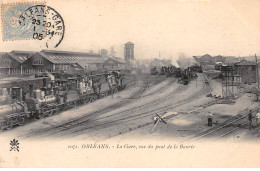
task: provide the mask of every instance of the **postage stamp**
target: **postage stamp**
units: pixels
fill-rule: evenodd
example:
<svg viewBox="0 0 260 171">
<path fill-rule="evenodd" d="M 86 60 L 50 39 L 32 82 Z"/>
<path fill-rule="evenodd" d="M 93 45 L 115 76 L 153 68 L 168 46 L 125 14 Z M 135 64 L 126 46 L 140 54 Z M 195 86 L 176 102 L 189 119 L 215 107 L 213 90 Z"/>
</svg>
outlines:
<svg viewBox="0 0 260 171">
<path fill-rule="evenodd" d="M 18 40 L 31 39 L 44 40 L 46 43 L 46 47 L 57 47 L 61 42 L 63 40 L 65 28 L 64 22 L 62 18 L 58 12 L 52 8 L 48 6 L 43 2 L 34 2 L 30 3 L 23 3 L 3 4 L 1 5 L 2 17 L 2 24 L 3 40 Z"/>
</svg>

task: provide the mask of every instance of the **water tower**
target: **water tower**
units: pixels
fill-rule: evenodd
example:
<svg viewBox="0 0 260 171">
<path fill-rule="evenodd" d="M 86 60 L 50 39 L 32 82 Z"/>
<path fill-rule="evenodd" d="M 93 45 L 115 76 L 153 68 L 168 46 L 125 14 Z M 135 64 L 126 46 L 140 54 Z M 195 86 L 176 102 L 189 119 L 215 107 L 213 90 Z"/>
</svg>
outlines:
<svg viewBox="0 0 260 171">
<path fill-rule="evenodd" d="M 124 54 L 125 56 L 125 61 L 130 61 L 134 60 L 134 44 L 132 42 L 128 42 L 126 43 L 125 44 Z"/>
</svg>

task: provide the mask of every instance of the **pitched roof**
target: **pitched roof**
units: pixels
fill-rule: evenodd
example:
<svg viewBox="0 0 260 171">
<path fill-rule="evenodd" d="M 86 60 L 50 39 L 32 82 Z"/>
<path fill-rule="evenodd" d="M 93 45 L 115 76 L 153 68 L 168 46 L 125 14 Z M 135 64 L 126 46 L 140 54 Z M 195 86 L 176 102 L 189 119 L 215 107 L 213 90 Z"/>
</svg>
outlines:
<svg viewBox="0 0 260 171">
<path fill-rule="evenodd" d="M 72 65 L 75 70 L 80 70 L 85 69 L 80 65 L 81 64 L 76 63 L 72 64 Z"/>
<path fill-rule="evenodd" d="M 90 64 L 103 64 L 103 62 L 98 62 L 100 63 L 94 62 L 92 62 L 92 63 L 88 61 L 76 61 L 77 65 L 78 64 L 83 68 L 84 68 Z"/>
<path fill-rule="evenodd" d="M 82 66 L 84 65 L 85 66 L 88 64 L 92 64 L 103 63 L 105 60 L 106 59 L 99 54 L 89 53 L 76 52 L 60 51 L 46 50 L 42 50 L 42 51 L 38 53 L 45 58 L 53 63 L 57 64 L 62 63 L 77 63 Z"/>
<path fill-rule="evenodd" d="M 16 50 L 12 50 L 14 51 L 10 51 L 14 53 L 26 55 L 35 53 L 35 51 L 24 51 Z"/>
<path fill-rule="evenodd" d="M 14 59 L 20 63 L 22 63 L 31 57 L 35 52 L 31 51 L 14 51 L 16 50 L 12 51 L 7 53 L 6 54 Z"/>
<path fill-rule="evenodd" d="M 123 59 L 118 57 L 108 57 L 113 60 L 114 60 L 119 63 L 125 63 L 127 62 Z"/>
<path fill-rule="evenodd" d="M 66 51 L 49 50 L 43 50 L 40 52 L 43 52 L 47 54 L 56 54 L 63 55 L 61 54 L 66 55 L 77 55 L 81 56 L 79 55 L 84 56 L 94 56 L 98 57 L 102 56 L 100 54 L 90 53 L 80 52 Z"/>
<path fill-rule="evenodd" d="M 256 62 L 244 60 L 240 60 L 242 61 L 235 63 L 235 65 L 240 66 L 249 66 L 256 65 Z"/>
</svg>

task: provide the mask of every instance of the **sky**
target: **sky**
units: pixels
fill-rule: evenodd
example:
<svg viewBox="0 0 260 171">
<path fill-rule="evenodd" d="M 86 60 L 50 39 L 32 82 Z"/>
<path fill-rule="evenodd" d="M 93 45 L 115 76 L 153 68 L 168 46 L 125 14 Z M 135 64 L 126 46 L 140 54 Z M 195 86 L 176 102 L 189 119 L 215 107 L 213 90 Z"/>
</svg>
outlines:
<svg viewBox="0 0 260 171">
<path fill-rule="evenodd" d="M 65 24 L 65 33 L 63 41 L 55 50 L 76 51 L 88 52 L 90 50 L 97 52 L 102 48 L 110 50 L 110 46 L 114 46 L 117 56 L 123 57 L 124 47 L 124 43 L 130 41 L 135 44 L 135 59 L 151 59 L 159 56 L 159 51 L 162 58 L 166 58 L 177 59 L 180 54 L 185 54 L 187 57 L 205 54 L 231 56 L 246 56 L 256 54 L 260 56 L 260 0 L 123 0 L 45 0 L 46 4 L 59 12 L 63 19 Z M 43 41 L 36 40 L 2 41 L 2 33 L 1 31 L 0 51 L 6 52 L 14 50 L 20 50 L 39 51 L 43 49 L 47 49 Z"/>
</svg>

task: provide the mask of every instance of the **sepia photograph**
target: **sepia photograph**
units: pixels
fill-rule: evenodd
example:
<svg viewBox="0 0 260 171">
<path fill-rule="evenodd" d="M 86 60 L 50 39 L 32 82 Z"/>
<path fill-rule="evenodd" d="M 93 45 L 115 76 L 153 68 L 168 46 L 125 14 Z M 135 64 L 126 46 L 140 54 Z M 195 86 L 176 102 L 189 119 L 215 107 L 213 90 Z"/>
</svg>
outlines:
<svg viewBox="0 0 260 171">
<path fill-rule="evenodd" d="M 260 20 L 260 0 L 82 0 L 36 0 L 0 0 L 1 7 L 0 60 L 0 168 L 7 168 L 217 168 L 260 168 Z"/>
</svg>

